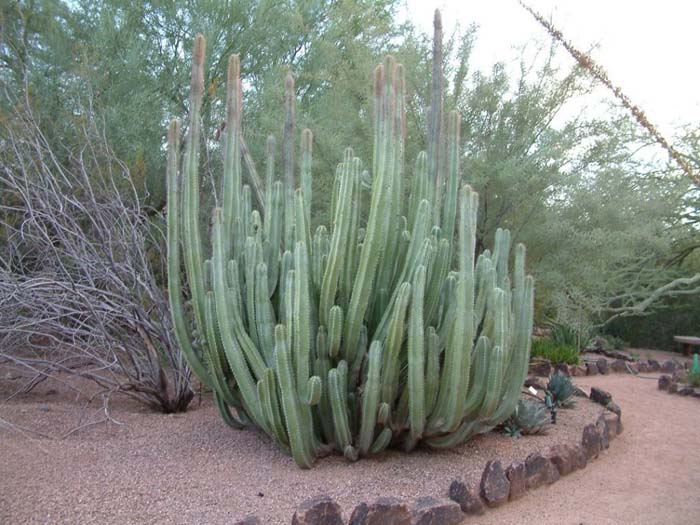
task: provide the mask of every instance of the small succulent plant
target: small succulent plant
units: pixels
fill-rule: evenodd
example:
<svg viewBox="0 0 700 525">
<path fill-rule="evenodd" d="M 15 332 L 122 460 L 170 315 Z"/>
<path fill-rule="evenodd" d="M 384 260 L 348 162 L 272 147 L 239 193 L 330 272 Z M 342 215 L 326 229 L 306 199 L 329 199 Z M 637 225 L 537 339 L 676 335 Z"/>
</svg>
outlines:
<svg viewBox="0 0 700 525">
<path fill-rule="evenodd" d="M 541 401 L 529 400 L 519 400 L 514 412 L 506 422 L 503 428 L 505 433 L 512 437 L 520 437 L 523 435 L 531 435 L 545 433 L 551 423 L 551 418 L 544 405 Z"/>
<path fill-rule="evenodd" d="M 551 397 L 554 406 L 562 408 L 570 408 L 575 404 L 572 398 L 575 389 L 569 377 L 557 371 L 550 379 L 547 386 L 547 392 Z"/>
</svg>

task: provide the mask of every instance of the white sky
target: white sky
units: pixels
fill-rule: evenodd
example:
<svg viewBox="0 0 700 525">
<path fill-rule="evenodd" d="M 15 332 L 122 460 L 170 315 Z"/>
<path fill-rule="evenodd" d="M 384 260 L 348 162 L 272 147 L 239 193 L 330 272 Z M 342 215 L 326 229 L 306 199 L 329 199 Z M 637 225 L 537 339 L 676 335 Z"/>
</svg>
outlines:
<svg viewBox="0 0 700 525">
<path fill-rule="evenodd" d="M 700 127 L 700 67 L 698 63 L 700 48 L 700 3 L 693 0 L 634 1 L 630 0 L 527 0 L 528 4 L 553 22 L 577 48 L 585 51 L 596 45 L 592 58 L 606 69 L 613 83 L 619 85 L 632 101 L 644 109 L 649 117 L 665 134 L 672 135 L 676 126 L 687 124 Z M 472 66 L 487 72 L 496 61 L 508 62 L 517 58 L 520 47 L 531 40 L 548 41 L 550 35 L 514 0 L 438 0 L 434 1 L 406 0 L 408 18 L 426 32 L 432 33 L 432 14 L 435 8 L 440 8 L 446 37 L 459 25 L 464 28 L 475 22 L 479 27 L 472 56 Z M 562 48 L 558 58 L 561 64 L 571 66 L 574 60 Z"/>
</svg>

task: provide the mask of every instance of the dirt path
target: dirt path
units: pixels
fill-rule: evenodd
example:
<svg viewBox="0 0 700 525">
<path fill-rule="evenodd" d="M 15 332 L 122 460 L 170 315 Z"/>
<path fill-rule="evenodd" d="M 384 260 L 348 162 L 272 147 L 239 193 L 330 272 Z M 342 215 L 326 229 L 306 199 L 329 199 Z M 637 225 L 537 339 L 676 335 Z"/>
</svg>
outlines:
<svg viewBox="0 0 700 525">
<path fill-rule="evenodd" d="M 311 472 L 298 469 L 267 440 L 254 432 L 235 432 L 223 426 L 209 403 L 184 415 L 168 416 L 155 415 L 132 403 L 115 403 L 113 415 L 126 425 L 92 426 L 63 440 L 29 439 L 18 432 L 0 428 L 0 523 L 229 523 L 250 513 L 259 515 L 265 523 L 289 523 L 294 507 L 306 497 L 327 492 L 341 503 L 347 518 L 353 506 L 361 500 L 387 494 L 410 499 L 426 495 L 444 496 L 452 478 L 478 476 L 485 462 L 498 454 L 505 463 L 556 442 L 579 439 L 581 426 L 595 418 L 600 406 L 582 400 L 575 411 L 560 415 L 560 423 L 550 435 L 516 440 L 492 432 L 454 450 L 443 452 L 389 453 L 379 458 L 348 465 L 340 458 L 325 458 Z M 700 400 L 659 393 L 655 381 L 622 375 L 589 378 L 577 378 L 577 383 L 586 389 L 593 383 L 611 391 L 622 407 L 625 431 L 601 457 L 587 468 L 507 506 L 465 523 L 494 524 L 700 524 L 700 441 L 698 419 Z M 75 400 L 66 394 L 38 390 L 25 399 L 0 406 L 0 418 L 48 433 L 60 433 L 79 423 Z"/>
<path fill-rule="evenodd" d="M 650 524 L 697 525 L 700 520 L 700 399 L 684 398 L 657 390 L 656 381 L 624 375 L 611 375 L 575 379 L 584 390 L 594 384 L 611 392 L 623 411 L 624 432 L 601 457 L 584 470 L 571 475 L 529 497 L 515 502 L 494 513 L 485 523 L 514 524 L 532 523 L 557 525 Z M 651 373 L 648 377 L 659 377 Z"/>
</svg>

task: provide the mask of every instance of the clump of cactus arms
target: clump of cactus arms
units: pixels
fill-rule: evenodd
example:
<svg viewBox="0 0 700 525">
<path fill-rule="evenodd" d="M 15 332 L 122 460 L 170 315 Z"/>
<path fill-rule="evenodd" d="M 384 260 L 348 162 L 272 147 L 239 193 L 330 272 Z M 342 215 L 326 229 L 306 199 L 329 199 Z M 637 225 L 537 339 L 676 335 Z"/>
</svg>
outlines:
<svg viewBox="0 0 700 525">
<path fill-rule="evenodd" d="M 525 273 L 525 247 L 515 246 L 512 275 L 510 232 L 498 229 L 493 249 L 475 257 L 478 196 L 468 185 L 462 185 L 459 164 L 459 115 L 452 111 L 443 127 L 439 16 L 436 12 L 436 51 L 427 154 L 404 151 L 404 69 L 389 56 L 374 72 L 374 141 L 372 162 L 365 170 L 349 148 L 338 166 L 332 198 L 332 225 L 310 232 L 312 134 L 307 129 L 300 133 L 300 155 L 295 155 L 294 87 L 291 76 L 287 76 L 280 174 L 275 166 L 275 139 L 268 138 L 264 210 L 253 209 L 250 189 L 242 183 L 241 87 L 238 56 L 229 59 L 222 192 L 212 215 L 211 244 L 204 244 L 200 228 L 198 160 L 205 43 L 200 35 L 195 42 L 188 135 L 180 164 L 178 122 L 172 121 L 169 134 L 168 191 L 169 291 L 175 330 L 193 371 L 211 390 L 224 421 L 236 428 L 252 425 L 263 430 L 302 467 L 311 467 L 316 458 L 336 450 L 351 461 L 395 446 L 410 450 L 420 443 L 436 448 L 452 447 L 505 421 L 514 411 L 528 366 L 534 283 Z M 410 198 L 404 203 L 405 157 L 416 157 Z M 184 303 L 180 266 L 184 262 L 189 301 Z M 364 199 L 369 199 L 369 214 L 360 214 Z"/>
</svg>

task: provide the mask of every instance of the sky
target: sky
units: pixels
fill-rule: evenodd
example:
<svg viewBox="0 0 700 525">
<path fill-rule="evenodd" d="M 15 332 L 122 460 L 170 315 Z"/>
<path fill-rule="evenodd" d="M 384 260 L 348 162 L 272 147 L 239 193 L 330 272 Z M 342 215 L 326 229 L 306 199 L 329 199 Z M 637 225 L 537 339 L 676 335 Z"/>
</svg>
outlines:
<svg viewBox="0 0 700 525">
<path fill-rule="evenodd" d="M 594 46 L 592 58 L 607 71 L 610 79 L 621 88 L 633 102 L 643 108 L 649 118 L 662 132 L 671 136 L 675 128 L 682 125 L 700 126 L 700 67 L 698 63 L 700 48 L 700 3 L 692 0 L 637 1 L 627 0 L 525 0 L 528 4 L 550 20 L 579 50 L 589 50 Z M 514 0 L 406 0 L 406 10 L 402 14 L 425 32 L 432 33 L 432 20 L 435 7 L 441 9 L 445 36 L 451 35 L 458 23 L 463 29 L 474 23 L 479 27 L 471 66 L 487 72 L 496 61 L 508 62 L 517 59 L 521 47 L 533 39 L 548 43 L 549 37 L 541 26 Z M 557 58 L 558 65 L 573 66 L 573 59 L 562 48 Z M 600 89 L 596 97 L 612 97 Z"/>
</svg>

